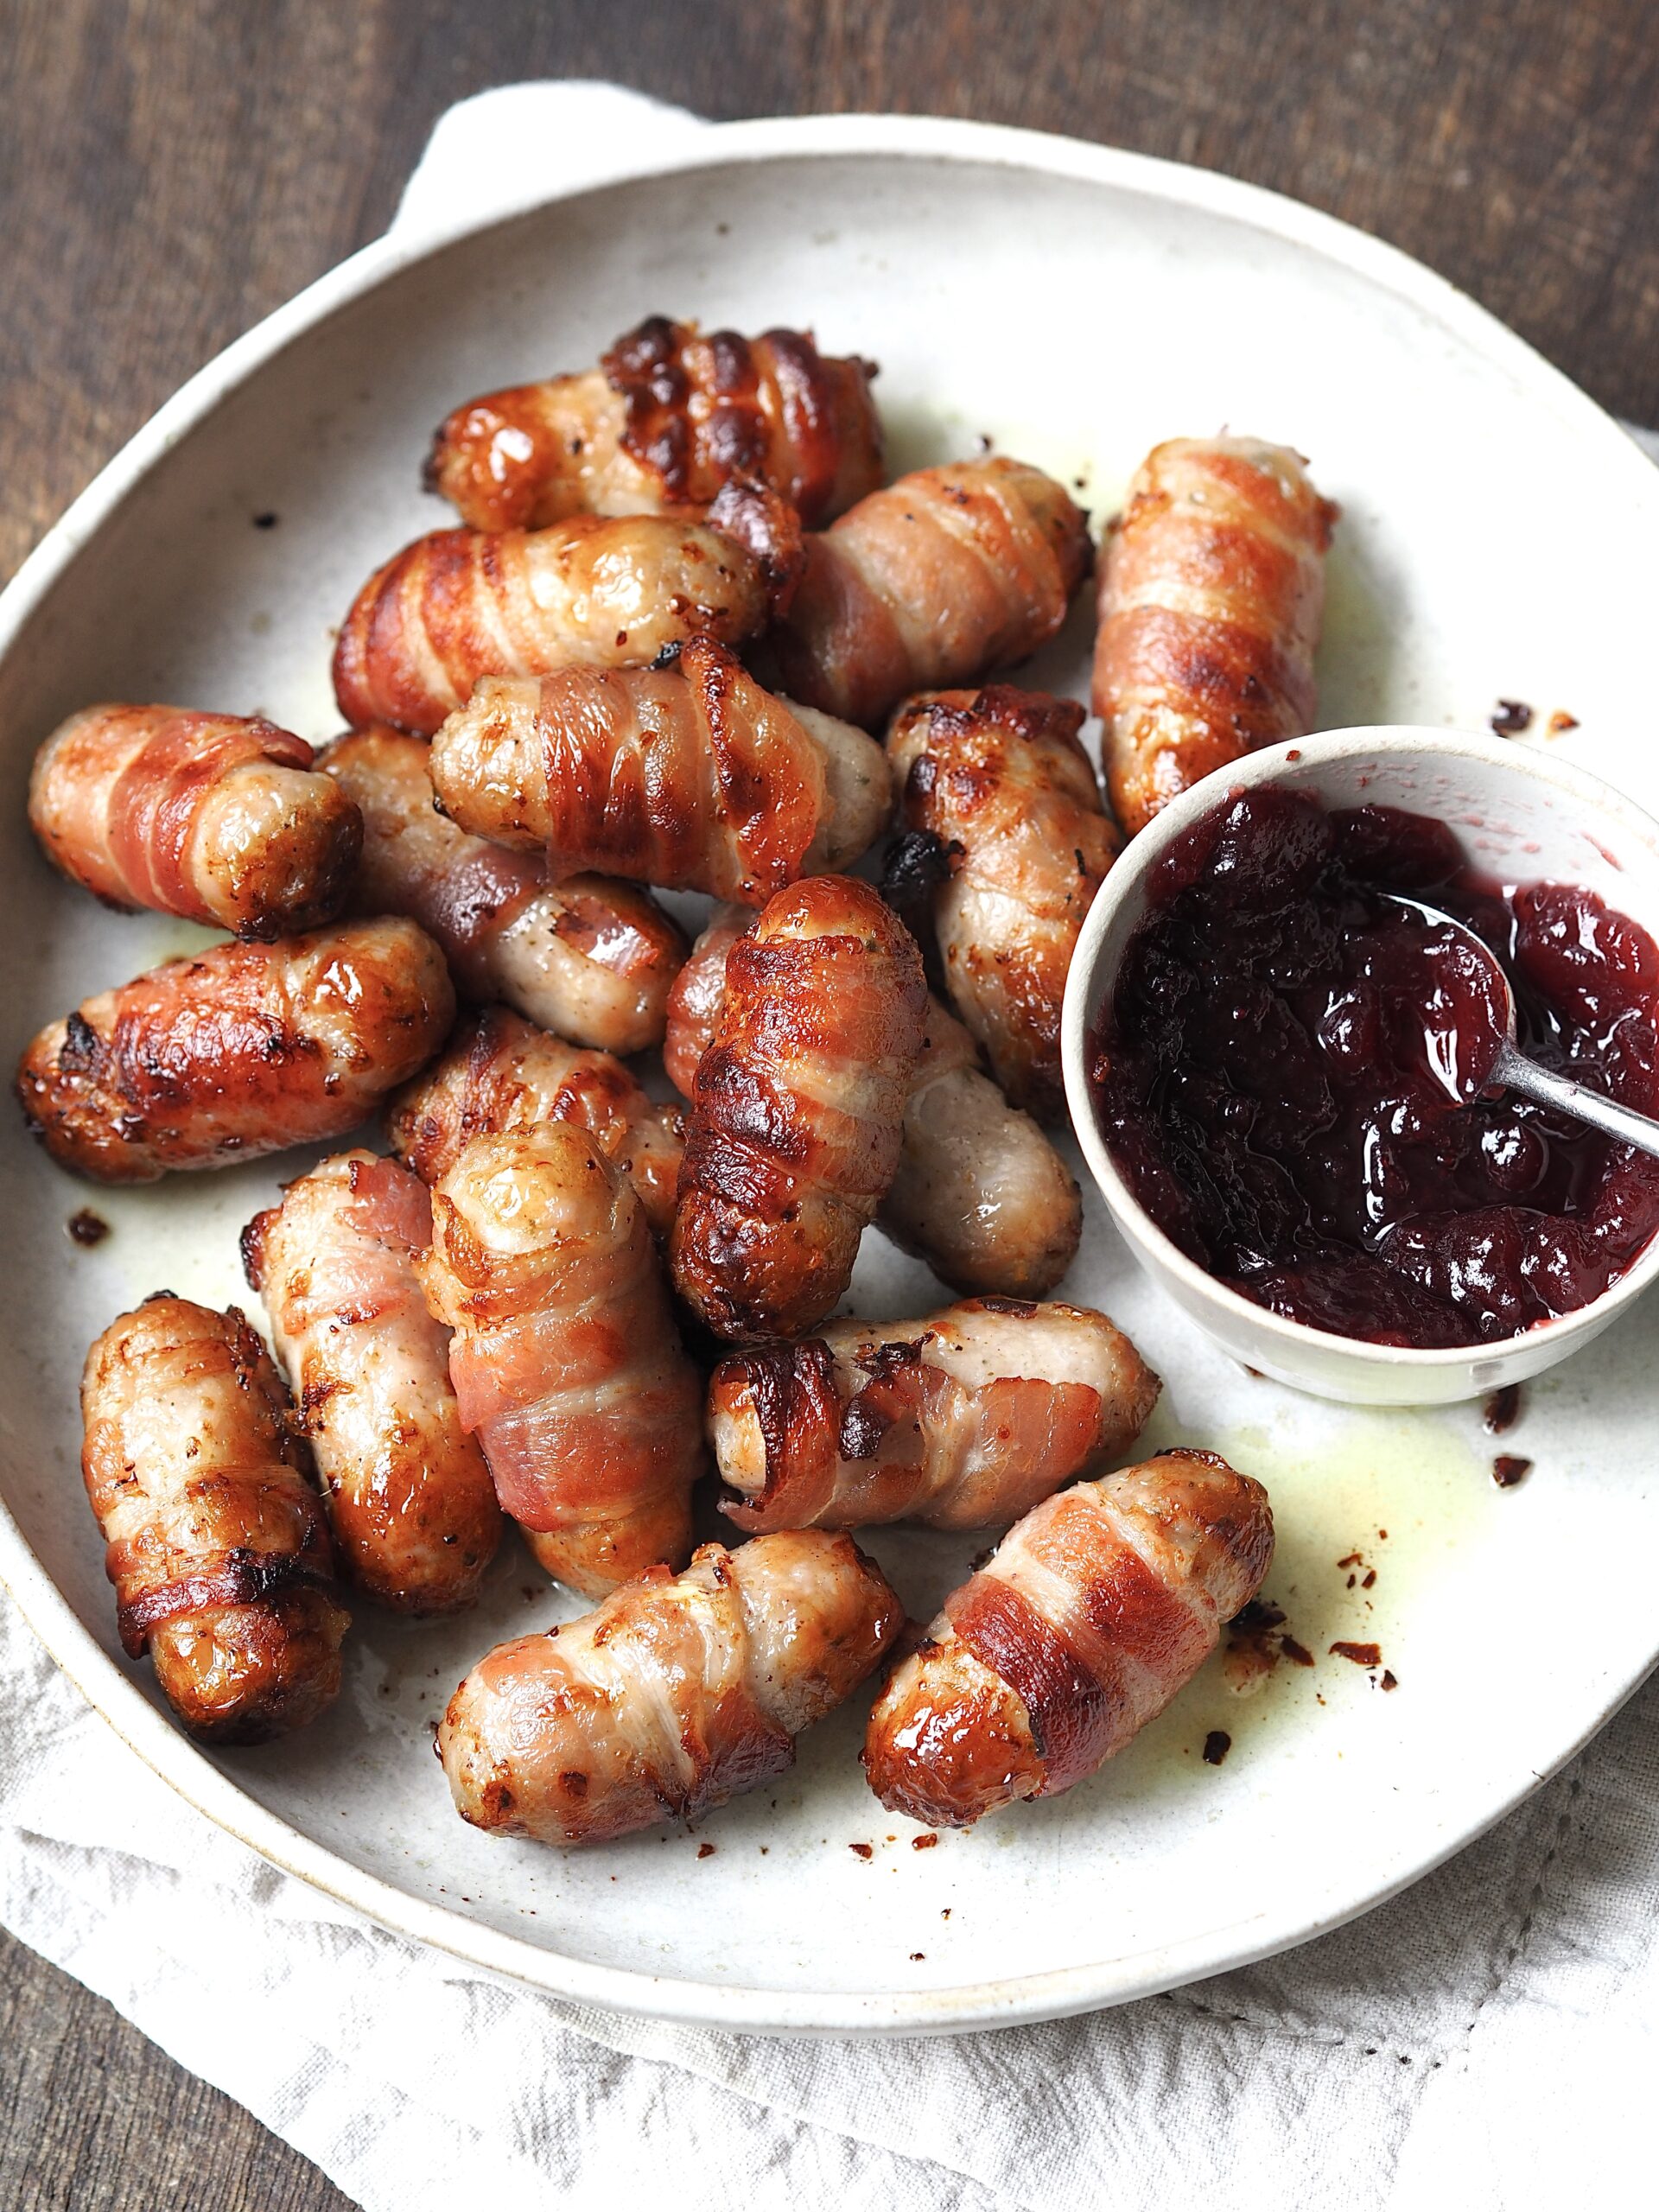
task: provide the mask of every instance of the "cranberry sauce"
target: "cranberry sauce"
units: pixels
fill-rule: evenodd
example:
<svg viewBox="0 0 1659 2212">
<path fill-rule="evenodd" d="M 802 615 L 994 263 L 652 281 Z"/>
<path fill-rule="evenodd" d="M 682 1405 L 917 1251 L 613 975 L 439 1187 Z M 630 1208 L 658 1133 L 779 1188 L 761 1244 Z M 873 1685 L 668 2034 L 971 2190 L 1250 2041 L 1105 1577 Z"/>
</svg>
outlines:
<svg viewBox="0 0 1659 2212">
<path fill-rule="evenodd" d="M 1112 999 L 1090 1043 L 1090 1080 L 1101 1127 L 1119 1167 L 1151 1218 L 1205 1270 L 1274 1313 L 1341 1335 L 1418 1348 L 1499 1340 L 1588 1303 L 1624 1271 L 1659 1228 L 1659 1164 L 1512 1093 L 1474 1094 L 1496 1048 L 1497 997 L 1484 962 L 1395 899 L 1420 899 L 1469 925 L 1499 960 L 1516 997 L 1517 1046 L 1531 1058 L 1650 1114 L 1659 1110 L 1659 950 L 1646 932 L 1585 888 L 1548 883 L 1499 889 L 1470 871 L 1454 835 L 1440 822 L 1379 806 L 1328 811 L 1307 797 L 1263 788 L 1221 803 L 1170 849 L 1152 875 L 1147 913 L 1129 940 Z"/>
</svg>

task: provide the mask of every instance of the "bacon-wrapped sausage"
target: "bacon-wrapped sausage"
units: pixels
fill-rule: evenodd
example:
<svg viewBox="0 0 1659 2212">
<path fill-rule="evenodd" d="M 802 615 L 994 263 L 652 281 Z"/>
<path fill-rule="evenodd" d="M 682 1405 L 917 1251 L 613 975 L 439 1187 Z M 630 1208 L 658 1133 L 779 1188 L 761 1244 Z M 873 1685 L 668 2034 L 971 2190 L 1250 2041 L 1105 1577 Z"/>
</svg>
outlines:
<svg viewBox="0 0 1659 2212">
<path fill-rule="evenodd" d="M 668 991 L 686 955 L 685 939 L 664 911 L 641 887 L 598 876 L 579 874 L 551 886 L 540 862 L 482 837 L 471 836 L 436 810 L 430 772 L 430 748 L 425 741 L 381 726 L 346 735 L 332 745 L 321 764 L 360 809 L 365 835 L 351 903 L 358 913 L 402 913 L 418 922 L 443 949 L 459 990 L 480 1003 L 499 1000 L 542 1026 L 582 1045 L 626 1054 L 661 1042 Z"/>
<path fill-rule="evenodd" d="M 413 1264 L 430 1243 L 431 1202 L 421 1181 L 397 1164 L 358 1149 L 333 1157 L 288 1187 L 280 1205 L 256 1216 L 242 1234 L 247 1281 L 264 1300 L 277 1351 L 296 1392 L 300 1424 L 309 1439 L 322 1480 L 336 1542 L 356 1584 L 385 1605 L 416 1615 L 448 1612 L 470 1603 L 500 1541 L 500 1510 L 480 1448 L 462 1427 L 448 1369 L 448 1332 L 429 1314 Z"/>
<path fill-rule="evenodd" d="M 47 1026 L 24 1051 L 16 1086 L 29 1127 L 59 1165 L 105 1183 L 150 1182 L 170 1170 L 209 1168 L 341 1135 L 366 1118 L 385 1094 L 405 1081 L 438 1049 L 454 1016 L 454 991 L 439 948 L 410 921 L 386 918 L 335 926 L 271 944 L 220 943 L 87 1000 L 65 1020 Z"/>
<path fill-rule="evenodd" d="M 349 798 L 314 772 L 311 746 L 268 721 L 156 706 L 104 704 L 73 715 L 44 742 L 34 764 L 29 801 L 30 824 L 58 868 L 111 906 L 156 911 L 251 938 L 267 938 L 327 920 L 340 906 L 361 841 L 361 823 Z"/>
<path fill-rule="evenodd" d="M 846 1529 L 904 1519 L 954 1530 L 1014 1521 L 1064 1484 L 1123 1454 L 1147 1423 L 1161 1386 L 1130 1342 L 1105 1316 L 1087 1308 L 991 1299 L 967 1301 L 916 1322 L 874 1325 L 855 1319 L 829 1324 L 811 1339 L 730 1354 L 715 1371 L 709 1396 L 709 1427 L 719 1471 L 738 1495 L 722 1508 L 747 1532 L 811 1526 Z"/>
<path fill-rule="evenodd" d="M 848 1536 L 794 1531 L 758 1539 L 732 1552 L 707 1544 L 677 1579 L 662 1567 L 641 1573 L 582 1619 L 501 1645 L 476 1663 L 455 1690 L 439 1730 L 438 1748 L 458 1810 L 471 1824 L 558 1846 L 603 1842 L 673 1817 L 692 1821 L 736 1795 L 774 1779 L 793 1764 L 795 1736 L 836 1707 L 871 1671 L 901 1629 L 905 1610 L 879 1571 Z"/>
<path fill-rule="evenodd" d="M 982 1070 L 977 1046 L 965 1027 L 930 995 L 923 1044 L 905 1107 L 899 1162 L 875 1219 L 899 1245 L 925 1261 L 945 1283 L 963 1294 L 1041 1298 L 1057 1285 L 1076 1255 L 1082 1230 L 1081 1200 L 1076 1180 L 1031 1116 L 1012 1106 Z M 753 917 L 734 905 L 715 909 L 671 993 L 663 1060 L 670 1077 L 687 1097 L 694 1096 L 696 1068 L 716 1027 L 724 997 L 725 960 Z"/>
<path fill-rule="evenodd" d="M 442 1056 L 392 1102 L 386 1120 L 393 1151 L 426 1183 L 434 1185 L 447 1174 L 472 1138 L 481 1134 L 532 1130 L 551 1122 L 568 1122 L 581 1126 L 630 1179 L 656 1234 L 664 1236 L 671 1221 L 683 1144 L 679 1109 L 653 1103 L 627 1069 L 608 1053 L 577 1050 L 501 1007 L 491 1007 L 461 1025 Z"/>
<path fill-rule="evenodd" d="M 1102 581 L 1092 702 L 1104 726 L 1103 753 L 1112 803 L 1126 833 L 1135 835 L 1167 803 L 1210 772 L 1274 741 L 1307 734 L 1317 707 L 1313 662 L 1323 609 L 1324 561 L 1338 509 L 1317 493 L 1295 452 L 1246 437 L 1173 440 L 1154 449 L 1133 481 L 1124 514 L 1110 532 Z"/>
<path fill-rule="evenodd" d="M 932 1826 L 964 1826 L 1017 1799 L 1060 1794 L 1110 1758 L 1185 1685 L 1217 1642 L 1221 1626 L 1255 1595 L 1272 1557 L 1274 1534 L 1266 1492 L 1211 1453 L 1176 1450 L 1098 1481 L 1083 1483 L 1036 1506 L 1005 1538 L 986 1567 L 951 1594 L 919 1649 L 897 1669 L 870 1719 L 863 1758 L 870 1783 L 885 1806 Z"/>
<path fill-rule="evenodd" d="M 454 1331 L 449 1365 L 464 1424 L 482 1443 L 502 1504 L 525 1529 L 532 1551 L 551 1575 L 588 1595 L 600 1595 L 648 1564 L 682 1564 L 690 1548 L 690 1490 L 705 1465 L 699 1377 L 679 1340 L 656 1246 L 633 1187 L 583 1128 L 556 1121 L 537 1129 L 475 1136 L 434 1189 L 434 1245 L 419 1266 L 429 1306 Z"/>
<path fill-rule="evenodd" d="M 1083 920 L 1120 843 L 1102 805 L 1094 772 L 1077 735 L 1085 713 L 1076 702 L 994 685 L 975 693 L 946 693 L 911 701 L 896 719 L 887 742 L 908 836 L 890 855 L 885 889 L 914 927 L 926 928 L 916 908 L 931 902 L 947 989 L 1010 1099 L 1046 1119 L 1064 1116 L 1058 1029 L 1066 977 Z"/>
<path fill-rule="evenodd" d="M 798 1336 L 813 1326 L 846 1291 L 861 1234 L 896 1172 L 906 1101 L 922 1039 L 926 994 L 919 953 L 908 933 L 869 886 L 844 877 L 823 875 L 778 893 L 730 950 L 720 1026 L 699 1066 L 671 1244 L 677 1287 L 715 1332 L 741 1340 Z"/>
<path fill-rule="evenodd" d="M 182 1723 L 203 1741 L 249 1744 L 286 1732 L 310 1720 L 335 1697 L 340 1681 L 340 1646 L 349 1619 L 333 1591 L 333 1549 L 308 1450 L 289 1423 L 286 1393 L 259 1339 L 238 1309 L 218 1313 L 162 1292 L 106 1328 L 88 1353 L 82 1381 L 83 1470 L 88 1497 L 105 1537 L 123 1648 L 136 1660 L 148 1647 L 160 1686 Z"/>
<path fill-rule="evenodd" d="M 340 630 L 334 660 L 334 696 L 347 722 L 359 728 L 378 721 L 429 735 L 486 676 L 533 677 L 574 661 L 612 668 L 649 664 L 667 647 L 703 632 L 733 644 L 754 636 L 790 597 L 803 561 L 798 518 L 770 493 L 735 480 L 721 493 L 702 523 L 680 516 L 576 517 L 536 531 L 446 530 L 419 538 L 378 569 L 359 592 Z"/>
<path fill-rule="evenodd" d="M 869 391 L 873 364 L 820 355 L 810 334 L 773 328 L 755 340 L 652 315 L 620 339 L 594 372 L 554 378 L 488 394 L 454 410 L 438 429 L 427 467 L 427 485 L 451 501 L 467 523 L 482 530 L 543 526 L 580 512 L 620 516 L 709 502 L 735 474 L 766 482 L 796 507 L 809 527 L 831 519 L 881 481 L 881 433 Z"/>
<path fill-rule="evenodd" d="M 583 868 L 755 905 L 800 877 L 847 866 L 883 828 L 892 796 L 888 768 L 880 748 L 860 730 L 770 696 L 715 639 L 695 638 L 667 664 L 630 671 L 569 665 L 535 680 L 481 682 L 468 705 L 448 718 L 433 742 L 431 777 L 444 810 L 465 829 L 511 847 L 543 852 L 554 878 Z"/>
<path fill-rule="evenodd" d="M 826 532 L 807 538 L 805 569 L 785 621 L 766 645 L 785 694 L 850 722 L 877 728 L 906 694 L 931 687 L 966 683 L 1027 656 L 1058 631 L 1091 557 L 1084 517 L 1059 485 L 1027 464 L 999 458 L 919 470 L 865 498 Z"/>
</svg>

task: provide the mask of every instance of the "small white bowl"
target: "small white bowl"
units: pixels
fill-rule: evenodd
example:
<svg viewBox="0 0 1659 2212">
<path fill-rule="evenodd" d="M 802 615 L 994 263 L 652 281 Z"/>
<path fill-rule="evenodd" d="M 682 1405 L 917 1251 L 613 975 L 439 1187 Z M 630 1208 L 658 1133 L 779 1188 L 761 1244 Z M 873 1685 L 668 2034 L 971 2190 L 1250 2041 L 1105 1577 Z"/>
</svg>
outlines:
<svg viewBox="0 0 1659 2212">
<path fill-rule="evenodd" d="M 1499 1344 L 1428 1350 L 1387 1346 L 1342 1337 L 1272 1313 L 1214 1279 L 1175 1247 L 1131 1194 L 1098 1130 L 1087 1079 L 1087 1041 L 1116 975 L 1128 936 L 1145 914 L 1147 874 L 1176 838 L 1230 793 L 1268 785 L 1312 794 L 1328 805 L 1385 804 L 1442 819 L 1456 832 L 1470 860 L 1489 875 L 1510 884 L 1548 880 L 1585 885 L 1659 938 L 1659 824 L 1615 791 L 1541 749 L 1478 735 L 1423 728 L 1358 728 L 1269 747 L 1211 774 L 1160 813 L 1112 868 L 1089 914 L 1072 963 L 1063 1009 L 1062 1053 L 1068 1103 L 1082 1148 L 1119 1229 L 1144 1268 L 1207 1334 L 1244 1364 L 1318 1396 L 1353 1403 L 1421 1406 L 1462 1401 L 1541 1373 L 1595 1338 L 1659 1275 L 1659 1237 L 1651 1242 L 1625 1274 L 1590 1305 Z"/>
</svg>

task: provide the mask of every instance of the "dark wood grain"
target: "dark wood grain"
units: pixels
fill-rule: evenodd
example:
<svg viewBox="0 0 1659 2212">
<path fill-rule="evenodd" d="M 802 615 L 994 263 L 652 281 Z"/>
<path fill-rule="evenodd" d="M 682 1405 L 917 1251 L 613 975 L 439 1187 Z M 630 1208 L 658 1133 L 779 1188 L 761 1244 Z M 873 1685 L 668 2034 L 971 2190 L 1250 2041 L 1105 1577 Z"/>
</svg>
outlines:
<svg viewBox="0 0 1659 2212">
<path fill-rule="evenodd" d="M 868 108 L 963 115 L 1072 133 L 1227 170 L 1292 194 L 1396 242 L 1475 294 L 1612 409 L 1659 422 L 1659 42 L 1650 0 L 0 0 L 0 575 L 9 572 L 58 512 L 179 382 L 223 344 L 384 226 L 434 118 L 452 101 L 492 83 L 536 76 L 611 76 L 717 117 Z M 238 2108 L 181 2072 L 101 2004 L 14 1945 L 0 1952 L 0 2203 L 116 2212 L 166 2203 L 313 2212 L 346 2201 Z"/>
</svg>

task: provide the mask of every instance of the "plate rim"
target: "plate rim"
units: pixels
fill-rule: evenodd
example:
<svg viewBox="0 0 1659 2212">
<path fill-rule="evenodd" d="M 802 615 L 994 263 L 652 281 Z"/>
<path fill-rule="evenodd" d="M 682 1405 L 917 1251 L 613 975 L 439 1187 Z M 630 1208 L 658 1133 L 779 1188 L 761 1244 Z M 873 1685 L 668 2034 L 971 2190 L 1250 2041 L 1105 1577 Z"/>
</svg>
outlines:
<svg viewBox="0 0 1659 2212">
<path fill-rule="evenodd" d="M 0 1578 L 49 1655 L 113 1732 L 192 1807 L 276 1866 L 386 1929 L 565 2000 L 687 2025 L 772 2034 L 928 2034 L 1019 2025 L 1131 2002 L 1288 1950 L 1384 1904 L 1476 1840 L 1573 1758 L 1648 1678 L 1659 1651 L 1609 1690 L 1602 1708 L 1544 1770 L 1528 1772 L 1508 1796 L 1381 1885 L 1339 1898 L 1340 1882 L 1274 1920 L 1260 1910 L 1134 1955 L 934 1989 L 856 1992 L 732 1985 L 588 1961 L 499 1930 L 361 1869 L 276 1815 L 209 1760 L 103 1649 L 63 1596 L 0 1497 Z M 0 661 L 68 565 L 172 446 L 296 338 L 405 269 L 546 208 L 622 186 L 741 162 L 874 156 L 999 167 L 1126 190 L 1235 220 L 1314 252 L 1383 287 L 1455 333 L 1583 435 L 1629 456 L 1632 500 L 1659 509 L 1659 470 L 1613 418 L 1528 343 L 1450 282 L 1399 249 L 1302 202 L 1214 171 L 1039 131 L 945 118 L 854 114 L 716 123 L 661 151 L 615 149 L 577 179 L 525 187 L 493 208 L 406 236 L 395 226 L 314 281 L 197 370 L 97 474 L 22 563 L 0 596 Z"/>
</svg>

